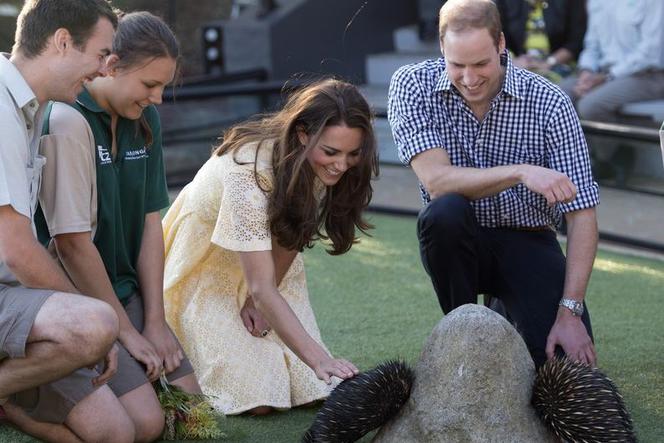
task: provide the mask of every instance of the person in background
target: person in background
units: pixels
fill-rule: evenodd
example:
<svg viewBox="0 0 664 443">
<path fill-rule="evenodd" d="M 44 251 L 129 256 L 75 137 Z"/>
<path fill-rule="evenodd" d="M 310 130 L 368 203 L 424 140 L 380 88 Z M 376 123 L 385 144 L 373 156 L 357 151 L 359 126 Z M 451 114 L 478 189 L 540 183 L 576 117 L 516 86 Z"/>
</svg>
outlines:
<svg viewBox="0 0 664 443">
<path fill-rule="evenodd" d="M 664 99 L 664 2 L 657 0 L 588 0 L 587 4 L 589 20 L 582 53 L 579 58 L 577 74 L 569 77 L 560 83 L 561 88 L 573 99 L 580 119 L 612 123 L 619 123 L 626 119 L 620 112 L 624 105 L 635 102 Z M 596 146 L 592 145 L 593 170 L 599 178 L 615 178 L 619 184 L 624 183 L 635 161 L 633 148 L 626 144 L 602 142 Z M 631 123 L 654 125 L 654 122 L 627 120 Z"/>
<path fill-rule="evenodd" d="M 606 122 L 616 122 L 620 120 L 620 109 L 624 104 L 647 100 L 664 99 L 664 3 L 660 0 L 588 0 L 588 27 L 578 65 L 578 74 L 570 77 L 561 83 L 561 87 L 574 100 L 580 119 Z"/>
<path fill-rule="evenodd" d="M 583 41 L 587 25 L 587 15 L 585 1 L 573 0 L 494 0 L 500 13 L 507 48 L 513 55 L 513 61 L 516 66 L 540 73 L 555 83 L 572 72 L 583 46 Z"/>
</svg>

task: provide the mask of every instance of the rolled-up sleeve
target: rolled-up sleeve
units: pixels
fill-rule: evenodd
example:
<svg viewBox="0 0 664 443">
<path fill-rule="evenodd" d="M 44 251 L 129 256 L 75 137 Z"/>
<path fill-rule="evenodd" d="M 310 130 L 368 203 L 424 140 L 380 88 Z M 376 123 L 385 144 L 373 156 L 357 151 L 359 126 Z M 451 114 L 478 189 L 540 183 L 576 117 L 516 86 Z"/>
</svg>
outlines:
<svg viewBox="0 0 664 443">
<path fill-rule="evenodd" d="M 398 150 L 399 159 L 407 166 L 417 154 L 433 148 L 442 148 L 443 144 L 441 132 L 424 103 L 424 95 L 420 85 L 409 66 L 404 66 L 395 72 L 391 80 L 388 98 L 388 117 L 394 140 Z"/>
<path fill-rule="evenodd" d="M 567 175 L 575 185 L 577 189 L 577 196 L 572 202 L 560 204 L 560 210 L 565 213 L 594 207 L 599 204 L 599 195 L 598 184 L 593 180 L 590 163 L 588 147 L 577 115 L 569 99 L 564 98 L 552 113 L 547 126 L 546 133 L 547 153 L 549 160 L 549 167 Z"/>
</svg>

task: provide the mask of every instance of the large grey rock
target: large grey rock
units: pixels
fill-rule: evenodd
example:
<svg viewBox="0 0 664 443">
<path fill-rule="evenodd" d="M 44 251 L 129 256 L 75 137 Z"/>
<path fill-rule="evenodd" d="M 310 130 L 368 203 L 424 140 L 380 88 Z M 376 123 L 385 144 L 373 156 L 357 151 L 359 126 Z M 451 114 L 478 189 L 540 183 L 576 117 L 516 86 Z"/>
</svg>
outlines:
<svg viewBox="0 0 664 443">
<path fill-rule="evenodd" d="M 381 443 L 478 442 L 553 442 L 557 441 L 545 428 L 530 405 L 531 390 L 535 375 L 534 364 L 521 337 L 510 323 L 494 312 L 482 306 L 469 304 L 455 309 L 440 321 L 427 341 L 415 370 L 416 378 L 410 398 L 397 417 L 382 428 L 373 441 Z"/>
</svg>

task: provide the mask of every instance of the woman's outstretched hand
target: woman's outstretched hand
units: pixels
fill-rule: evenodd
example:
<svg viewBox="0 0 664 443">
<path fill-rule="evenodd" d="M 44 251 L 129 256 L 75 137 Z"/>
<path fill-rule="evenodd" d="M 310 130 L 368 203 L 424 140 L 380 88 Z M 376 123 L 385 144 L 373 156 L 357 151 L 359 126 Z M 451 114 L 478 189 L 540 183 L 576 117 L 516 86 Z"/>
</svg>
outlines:
<svg viewBox="0 0 664 443">
<path fill-rule="evenodd" d="M 318 378 L 329 384 L 331 383 L 331 376 L 335 376 L 342 379 L 346 379 L 351 378 L 359 373 L 359 371 L 355 365 L 344 359 L 338 359 L 330 357 L 323 360 L 313 368 Z"/>
</svg>

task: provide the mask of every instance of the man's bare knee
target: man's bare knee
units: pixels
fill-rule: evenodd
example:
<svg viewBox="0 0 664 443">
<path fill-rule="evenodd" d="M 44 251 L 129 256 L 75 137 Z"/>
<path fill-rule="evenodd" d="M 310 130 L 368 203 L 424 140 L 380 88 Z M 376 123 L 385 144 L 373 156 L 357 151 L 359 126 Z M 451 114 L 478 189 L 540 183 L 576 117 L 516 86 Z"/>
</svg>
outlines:
<svg viewBox="0 0 664 443">
<path fill-rule="evenodd" d="M 117 398 L 112 392 L 108 386 L 102 386 L 77 404 L 68 415 L 65 423 L 83 442 L 108 442 L 129 443 L 135 441 L 135 429 L 132 421 Z"/>
<path fill-rule="evenodd" d="M 137 388 L 121 396 L 119 400 L 134 423 L 136 442 L 148 442 L 156 440 L 162 435 L 165 422 L 164 414 L 158 399 L 154 390 L 150 383 L 145 383 Z"/>
<path fill-rule="evenodd" d="M 94 363 L 100 360 L 116 340 L 119 328 L 117 316 L 111 306 L 104 302 L 88 297 L 74 294 L 54 293 L 44 304 L 37 315 L 27 343 L 34 341 L 51 341 L 62 347 L 62 352 L 85 365 Z"/>
<path fill-rule="evenodd" d="M 163 412 L 160 407 L 159 407 L 144 411 L 139 417 L 133 417 L 135 432 L 135 440 L 137 443 L 150 442 L 157 440 L 162 436 L 165 423 L 165 418 Z"/>
</svg>

